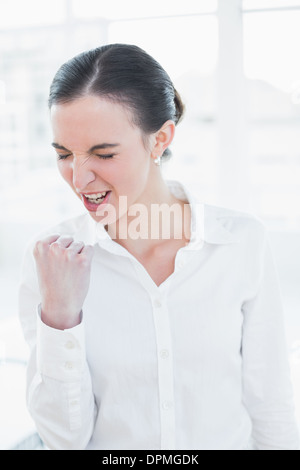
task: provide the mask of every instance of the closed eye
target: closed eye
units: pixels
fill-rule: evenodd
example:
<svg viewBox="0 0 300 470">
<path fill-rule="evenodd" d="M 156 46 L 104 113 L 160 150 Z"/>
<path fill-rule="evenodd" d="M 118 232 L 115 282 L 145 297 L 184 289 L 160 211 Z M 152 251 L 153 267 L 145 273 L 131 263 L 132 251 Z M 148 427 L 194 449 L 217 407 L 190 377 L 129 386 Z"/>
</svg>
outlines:
<svg viewBox="0 0 300 470">
<path fill-rule="evenodd" d="M 58 160 L 64 160 L 73 154 L 58 154 Z"/>
<path fill-rule="evenodd" d="M 94 155 L 101 159 L 110 159 L 114 157 L 116 155 L 114 154 L 105 154 L 101 155 L 99 154 Z M 64 160 L 71 156 L 73 154 L 69 153 L 71 154 L 58 154 L 58 160 Z"/>
<path fill-rule="evenodd" d="M 110 159 L 114 157 L 116 155 L 114 154 L 110 154 L 104 155 L 106 154 L 99 155 L 101 154 L 96 154 L 96 156 L 102 159 Z"/>
</svg>

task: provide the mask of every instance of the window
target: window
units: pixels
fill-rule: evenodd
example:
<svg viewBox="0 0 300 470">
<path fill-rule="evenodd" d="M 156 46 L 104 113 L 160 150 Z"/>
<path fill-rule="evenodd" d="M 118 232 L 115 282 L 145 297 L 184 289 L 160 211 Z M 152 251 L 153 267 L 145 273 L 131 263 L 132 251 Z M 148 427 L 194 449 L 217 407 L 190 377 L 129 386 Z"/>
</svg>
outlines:
<svg viewBox="0 0 300 470">
<path fill-rule="evenodd" d="M 276 2 L 280 4 L 299 3 L 299 10 L 266 11 L 244 14 L 244 66 L 247 79 L 247 99 L 249 146 L 249 159 L 251 167 L 251 181 L 254 206 L 263 218 L 275 229 L 283 226 L 287 229 L 295 230 L 300 228 L 300 158 L 299 135 L 300 113 L 300 63 L 298 59 L 298 46 L 300 39 L 300 2 Z M 257 3 L 248 1 L 243 3 Z M 272 2 L 261 2 L 266 4 Z"/>
</svg>

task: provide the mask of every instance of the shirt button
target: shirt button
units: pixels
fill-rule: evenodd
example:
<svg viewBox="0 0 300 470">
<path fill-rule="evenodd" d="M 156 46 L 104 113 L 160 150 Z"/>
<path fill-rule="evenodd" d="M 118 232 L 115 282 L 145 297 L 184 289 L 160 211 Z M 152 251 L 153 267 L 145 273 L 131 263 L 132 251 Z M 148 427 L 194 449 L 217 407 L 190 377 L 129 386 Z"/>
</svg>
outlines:
<svg viewBox="0 0 300 470">
<path fill-rule="evenodd" d="M 161 358 L 163 359 L 167 359 L 169 356 L 169 351 L 165 349 L 163 350 L 161 350 L 160 355 Z"/>
<path fill-rule="evenodd" d="M 73 370 L 74 366 L 72 362 L 66 362 L 64 365 L 65 369 L 68 370 Z"/>
<path fill-rule="evenodd" d="M 183 261 L 179 261 L 177 266 L 178 266 L 179 269 L 182 269 L 184 266 L 184 262 Z"/>
<path fill-rule="evenodd" d="M 173 403 L 168 401 L 166 401 L 162 403 L 162 408 L 164 411 L 168 411 L 172 409 L 173 405 Z"/>
<path fill-rule="evenodd" d="M 70 402 L 70 404 L 73 408 L 74 407 L 78 406 L 79 402 L 78 400 L 74 400 Z"/>
<path fill-rule="evenodd" d="M 154 307 L 156 308 L 160 308 L 162 305 L 161 301 L 157 299 L 154 301 Z"/>
<path fill-rule="evenodd" d="M 69 341 L 65 344 L 65 348 L 69 350 L 71 350 L 75 348 L 75 344 L 71 341 Z"/>
</svg>

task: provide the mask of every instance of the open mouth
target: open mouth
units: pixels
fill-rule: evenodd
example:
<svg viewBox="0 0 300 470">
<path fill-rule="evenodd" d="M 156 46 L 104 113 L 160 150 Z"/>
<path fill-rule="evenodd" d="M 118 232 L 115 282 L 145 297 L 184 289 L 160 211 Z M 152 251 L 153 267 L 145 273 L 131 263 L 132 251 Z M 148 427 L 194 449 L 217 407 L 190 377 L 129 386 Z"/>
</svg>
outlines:
<svg viewBox="0 0 300 470">
<path fill-rule="evenodd" d="M 82 195 L 83 201 L 87 209 L 91 211 L 96 211 L 98 207 L 102 204 L 107 202 L 109 197 L 111 193 L 111 191 L 106 191 L 106 192 L 91 194 L 90 195 L 84 194 Z"/>
<path fill-rule="evenodd" d="M 108 192 L 107 190 L 107 192 L 97 193 L 99 194 L 88 195 L 84 195 L 88 202 L 99 205 L 102 201 L 103 202 Z"/>
</svg>

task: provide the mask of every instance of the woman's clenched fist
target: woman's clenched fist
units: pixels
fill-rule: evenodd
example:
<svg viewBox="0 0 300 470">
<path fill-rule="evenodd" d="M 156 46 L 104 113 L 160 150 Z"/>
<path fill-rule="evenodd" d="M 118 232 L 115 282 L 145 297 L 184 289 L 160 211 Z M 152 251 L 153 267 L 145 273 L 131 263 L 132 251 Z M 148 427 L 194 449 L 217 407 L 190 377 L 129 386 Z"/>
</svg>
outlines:
<svg viewBox="0 0 300 470">
<path fill-rule="evenodd" d="M 81 320 L 80 316 L 83 304 L 89 289 L 91 265 L 93 250 L 92 246 L 85 246 L 83 242 L 76 242 L 70 237 L 57 235 L 53 235 L 39 241 L 35 244 L 34 253 L 42 302 L 42 321 L 47 325 L 53 328 L 62 330 L 71 328 L 77 326 Z"/>
</svg>

